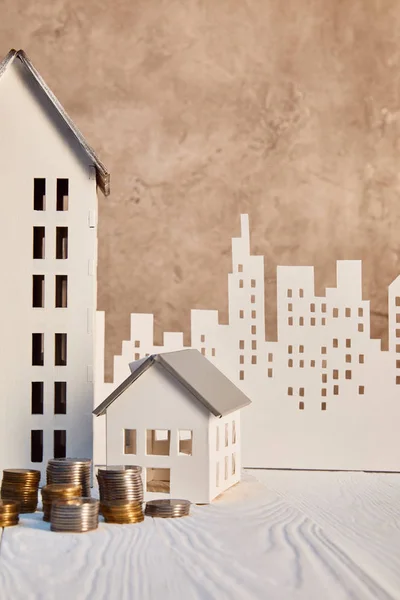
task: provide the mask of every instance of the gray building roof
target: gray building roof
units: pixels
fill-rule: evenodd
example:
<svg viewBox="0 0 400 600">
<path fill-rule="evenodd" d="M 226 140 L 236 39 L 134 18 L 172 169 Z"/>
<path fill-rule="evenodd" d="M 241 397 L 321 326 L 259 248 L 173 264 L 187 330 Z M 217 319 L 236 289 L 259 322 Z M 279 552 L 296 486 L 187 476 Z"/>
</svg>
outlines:
<svg viewBox="0 0 400 600">
<path fill-rule="evenodd" d="M 130 364 L 131 375 L 104 400 L 93 412 L 96 416 L 103 415 L 114 401 L 151 366 L 156 365 L 167 372 L 178 381 L 203 405 L 215 416 L 220 417 L 249 405 L 251 401 L 245 394 L 224 375 L 205 357 L 196 349 L 186 349 L 179 351 L 153 355 Z"/>
<path fill-rule="evenodd" d="M 67 114 L 58 100 L 44 81 L 23 50 L 16 51 L 12 49 L 0 64 L 0 77 L 3 75 L 7 68 L 14 60 L 18 60 L 22 63 L 45 94 L 60 116 L 71 131 L 94 165 L 96 172 L 96 178 L 97 184 L 100 188 L 105 196 L 108 196 L 110 192 L 110 176 L 105 167 L 100 161 L 94 151 L 87 143 L 82 134 Z"/>
</svg>

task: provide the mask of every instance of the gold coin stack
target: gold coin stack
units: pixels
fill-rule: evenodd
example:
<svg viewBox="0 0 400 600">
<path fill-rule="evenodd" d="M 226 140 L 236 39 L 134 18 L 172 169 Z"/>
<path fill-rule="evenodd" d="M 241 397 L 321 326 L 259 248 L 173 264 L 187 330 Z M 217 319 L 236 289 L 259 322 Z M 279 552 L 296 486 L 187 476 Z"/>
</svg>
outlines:
<svg viewBox="0 0 400 600">
<path fill-rule="evenodd" d="M 81 497 L 82 495 L 82 485 L 54 484 L 48 484 L 42 488 L 43 517 L 43 521 L 50 521 L 51 507 L 54 500 L 68 500 Z"/>
<path fill-rule="evenodd" d="M 36 511 L 38 500 L 38 490 L 40 479 L 40 471 L 27 469 L 5 469 L 3 472 L 3 478 L 1 488 L 1 498 L 4 500 L 13 500 L 19 503 L 20 508 L 19 513 L 32 513 Z"/>
<path fill-rule="evenodd" d="M 18 503 L 14 501 L 7 500 L 1 501 L 0 499 L 0 527 L 5 527 L 17 525 L 19 521 L 19 507 Z"/>
<path fill-rule="evenodd" d="M 141 503 L 127 500 L 113 500 L 115 501 L 103 502 L 100 503 L 100 512 L 104 515 L 105 522 L 109 523 L 128 524 L 138 523 L 144 520 L 143 508 Z"/>
</svg>

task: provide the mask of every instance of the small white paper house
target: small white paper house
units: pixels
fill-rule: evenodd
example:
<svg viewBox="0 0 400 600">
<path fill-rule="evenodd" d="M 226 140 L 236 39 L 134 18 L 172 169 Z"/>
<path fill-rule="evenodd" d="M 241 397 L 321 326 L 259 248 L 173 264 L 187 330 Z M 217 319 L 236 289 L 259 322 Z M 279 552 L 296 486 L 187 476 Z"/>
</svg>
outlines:
<svg viewBox="0 0 400 600">
<path fill-rule="evenodd" d="M 2 226 L 0 249 L 1 293 L 0 300 L 1 362 L 0 393 L 0 470 L 7 467 L 34 468 L 44 473 L 47 459 L 67 455 L 86 457 L 92 456 L 93 405 L 94 329 L 97 288 L 96 279 L 97 257 L 97 186 L 105 195 L 109 195 L 109 174 L 23 51 L 11 50 L 0 65 L 0 174 L 1 188 L 0 219 Z"/>
<path fill-rule="evenodd" d="M 93 411 L 96 416 L 106 415 L 106 465 L 142 465 L 145 500 L 162 497 L 184 498 L 194 503 L 209 503 L 217 496 L 240 480 L 241 461 L 240 414 L 242 408 L 250 404 L 250 400 L 201 353 L 193 349 L 149 356 L 130 364 L 131 375 L 101 404 Z"/>
</svg>

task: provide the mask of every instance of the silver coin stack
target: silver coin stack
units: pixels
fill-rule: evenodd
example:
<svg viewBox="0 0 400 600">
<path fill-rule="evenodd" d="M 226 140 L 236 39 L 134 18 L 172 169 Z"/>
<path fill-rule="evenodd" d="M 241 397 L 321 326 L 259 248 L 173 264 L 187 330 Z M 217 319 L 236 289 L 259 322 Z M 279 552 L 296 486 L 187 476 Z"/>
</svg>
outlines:
<svg viewBox="0 0 400 600">
<path fill-rule="evenodd" d="M 97 477 L 99 486 L 100 503 L 112 502 L 118 500 L 123 500 L 141 503 L 143 502 L 143 485 L 141 476 L 142 468 L 138 466 L 107 466 L 98 469 Z"/>
<path fill-rule="evenodd" d="M 91 465 L 91 459 L 63 458 L 59 459 L 52 459 L 48 461 L 46 473 L 48 485 L 55 484 L 59 484 L 82 485 L 82 497 L 90 497 L 91 493 L 90 483 Z"/>
<path fill-rule="evenodd" d="M 92 498 L 77 498 L 68 500 L 56 500 L 52 503 L 50 519 L 51 527 L 51 531 L 58 532 L 72 532 L 79 533 L 91 531 L 97 529 L 99 518 L 99 500 Z"/>
<path fill-rule="evenodd" d="M 186 500 L 172 499 L 162 499 L 158 500 L 154 500 L 146 502 L 145 514 L 146 516 L 166 518 L 173 518 L 189 516 L 190 512 L 190 502 Z"/>
</svg>

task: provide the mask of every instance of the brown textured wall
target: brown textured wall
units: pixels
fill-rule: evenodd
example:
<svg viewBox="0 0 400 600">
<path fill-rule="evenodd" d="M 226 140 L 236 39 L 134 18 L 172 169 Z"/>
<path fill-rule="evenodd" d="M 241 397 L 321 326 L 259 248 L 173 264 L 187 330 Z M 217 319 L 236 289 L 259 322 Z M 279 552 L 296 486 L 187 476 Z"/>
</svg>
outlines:
<svg viewBox="0 0 400 600">
<path fill-rule="evenodd" d="M 108 199 L 100 198 L 99 308 L 107 311 L 107 365 L 109 374 L 112 355 L 120 352 L 122 339 L 129 337 L 129 312 L 155 312 L 158 342 L 162 330 L 185 330 L 188 342 L 189 308 L 218 308 L 227 319 L 226 276 L 230 269 L 230 238 L 239 232 L 239 213 L 249 212 L 254 252 L 266 255 L 268 337 L 274 339 L 275 269 L 277 264 L 315 264 L 318 292 L 335 283 L 335 259 L 364 259 L 364 295 L 372 301 L 374 337 L 384 337 L 387 324 L 387 284 L 399 274 L 400 166 L 400 5 L 398 0 L 157 0 L 36 0 L 0 0 L 0 54 L 4 56 L 11 47 L 23 48 L 112 173 L 112 194 Z"/>
</svg>

